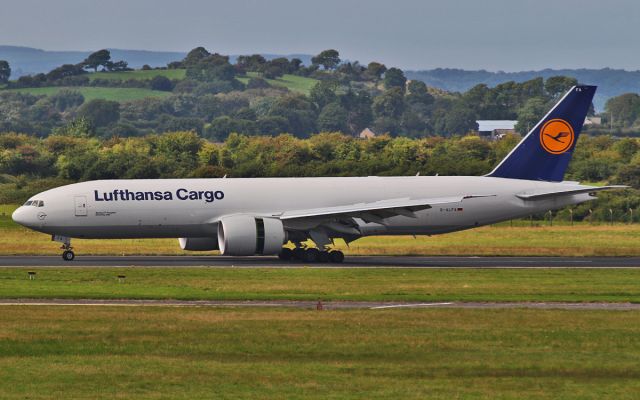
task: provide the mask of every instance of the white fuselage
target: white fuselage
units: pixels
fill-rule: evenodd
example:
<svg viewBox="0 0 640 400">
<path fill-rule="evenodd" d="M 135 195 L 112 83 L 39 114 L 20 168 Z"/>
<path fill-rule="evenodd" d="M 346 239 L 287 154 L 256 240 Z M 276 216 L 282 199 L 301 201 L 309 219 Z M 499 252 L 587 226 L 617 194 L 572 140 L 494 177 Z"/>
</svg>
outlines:
<svg viewBox="0 0 640 400">
<path fill-rule="evenodd" d="M 583 202 L 592 199 L 588 194 L 568 195 L 533 201 L 520 199 L 516 194 L 555 189 L 563 183 L 557 183 L 486 177 L 417 177 L 276 178 L 132 180 L 106 180 L 77 183 L 46 191 L 31 198 L 42 202 L 42 206 L 21 206 L 13 215 L 15 221 L 32 229 L 51 234 L 79 238 L 167 238 L 216 236 L 218 218 L 236 214 L 246 214 L 275 218 L 287 211 L 319 208 L 403 198 L 413 199 L 471 195 L 487 196 L 415 212 L 415 217 L 397 215 L 386 219 L 383 224 L 372 224 L 364 229 L 362 236 L 378 234 L 436 234 L 471 228 Z M 286 222 L 284 228 L 292 230 L 313 229 L 313 219 L 301 222 Z"/>
</svg>

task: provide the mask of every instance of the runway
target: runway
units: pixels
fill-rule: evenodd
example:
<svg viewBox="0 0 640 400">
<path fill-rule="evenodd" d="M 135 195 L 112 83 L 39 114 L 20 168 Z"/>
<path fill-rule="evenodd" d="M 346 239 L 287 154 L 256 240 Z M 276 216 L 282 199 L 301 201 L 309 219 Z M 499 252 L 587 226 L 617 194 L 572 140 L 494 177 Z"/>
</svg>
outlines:
<svg viewBox="0 0 640 400">
<path fill-rule="evenodd" d="M 299 267 L 322 268 L 640 268 L 640 257 L 459 257 L 371 256 L 347 256 L 343 264 L 308 264 L 282 261 L 275 257 L 236 257 L 214 256 L 86 256 L 78 255 L 75 260 L 70 262 L 62 260 L 60 256 L 0 256 L 0 267 L 162 267 L 166 268 L 181 267 L 206 267 L 269 268 L 292 268 Z"/>
<path fill-rule="evenodd" d="M 439 302 L 435 303 L 413 302 L 381 302 L 347 301 L 320 302 L 310 301 L 222 301 L 208 300 L 196 301 L 174 300 L 122 300 L 78 299 L 0 299 L 0 306 L 68 306 L 91 307 L 174 307 L 243 308 L 247 307 L 268 308 L 286 308 L 316 310 L 339 310 L 354 309 L 387 310 L 413 308 L 446 308 L 469 309 L 552 309 L 575 310 L 640 310 L 640 303 L 616 303 L 598 302 L 578 303 L 556 302 Z"/>
</svg>

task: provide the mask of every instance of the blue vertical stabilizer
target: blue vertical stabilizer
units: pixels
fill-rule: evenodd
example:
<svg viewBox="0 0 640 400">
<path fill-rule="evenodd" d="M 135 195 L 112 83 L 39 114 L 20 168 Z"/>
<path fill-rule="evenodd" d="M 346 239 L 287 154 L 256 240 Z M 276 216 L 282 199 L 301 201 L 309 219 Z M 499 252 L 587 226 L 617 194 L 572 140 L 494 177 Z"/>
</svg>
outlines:
<svg viewBox="0 0 640 400">
<path fill-rule="evenodd" d="M 545 117 L 540 120 L 536 125 L 493 171 L 486 176 L 495 177 L 517 179 L 551 181 L 562 181 L 583 125 L 596 90 L 596 86 L 579 85 L 570 89 Z"/>
</svg>

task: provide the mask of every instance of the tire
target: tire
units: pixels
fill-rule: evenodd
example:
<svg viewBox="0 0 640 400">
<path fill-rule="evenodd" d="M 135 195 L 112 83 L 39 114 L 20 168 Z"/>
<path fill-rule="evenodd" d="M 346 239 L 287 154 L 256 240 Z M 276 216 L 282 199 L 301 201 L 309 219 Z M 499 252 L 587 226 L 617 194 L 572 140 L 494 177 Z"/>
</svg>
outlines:
<svg viewBox="0 0 640 400">
<path fill-rule="evenodd" d="M 335 263 L 342 263 L 344 260 L 344 253 L 343 253 L 340 251 L 331 251 L 330 253 L 329 251 L 329 256 L 330 262 Z"/>
<path fill-rule="evenodd" d="M 288 261 L 292 259 L 294 257 L 293 250 L 292 250 L 288 248 L 283 248 L 279 254 L 278 255 L 279 259 L 281 260 Z"/>
<path fill-rule="evenodd" d="M 75 256 L 74 252 L 70 250 L 67 250 L 63 252 L 62 256 L 63 260 L 68 261 L 73 261 L 75 257 Z"/>
<path fill-rule="evenodd" d="M 330 261 L 330 256 L 328 251 L 321 251 L 318 255 L 318 262 L 322 263 L 326 263 Z"/>
<path fill-rule="evenodd" d="M 304 251 L 304 256 L 303 261 L 310 263 L 314 263 L 318 261 L 320 251 L 318 249 L 314 248 L 309 248 Z"/>
<path fill-rule="evenodd" d="M 292 255 L 293 255 L 292 259 L 297 260 L 303 261 L 304 259 L 305 253 L 305 249 L 300 248 L 296 248 L 295 250 L 294 248 Z"/>
</svg>

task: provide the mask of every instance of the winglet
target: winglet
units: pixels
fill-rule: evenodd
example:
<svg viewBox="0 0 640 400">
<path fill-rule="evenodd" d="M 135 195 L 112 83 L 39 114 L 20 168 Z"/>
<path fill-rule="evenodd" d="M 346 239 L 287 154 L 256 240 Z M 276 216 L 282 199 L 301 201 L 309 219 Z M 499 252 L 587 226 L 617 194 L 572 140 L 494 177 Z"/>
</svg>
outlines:
<svg viewBox="0 0 640 400">
<path fill-rule="evenodd" d="M 595 86 L 578 85 L 571 88 L 551 110 L 535 126 L 507 156 L 500 163 L 488 176 L 493 177 L 561 182 L 563 178 L 577 141 L 597 87 Z"/>
</svg>

